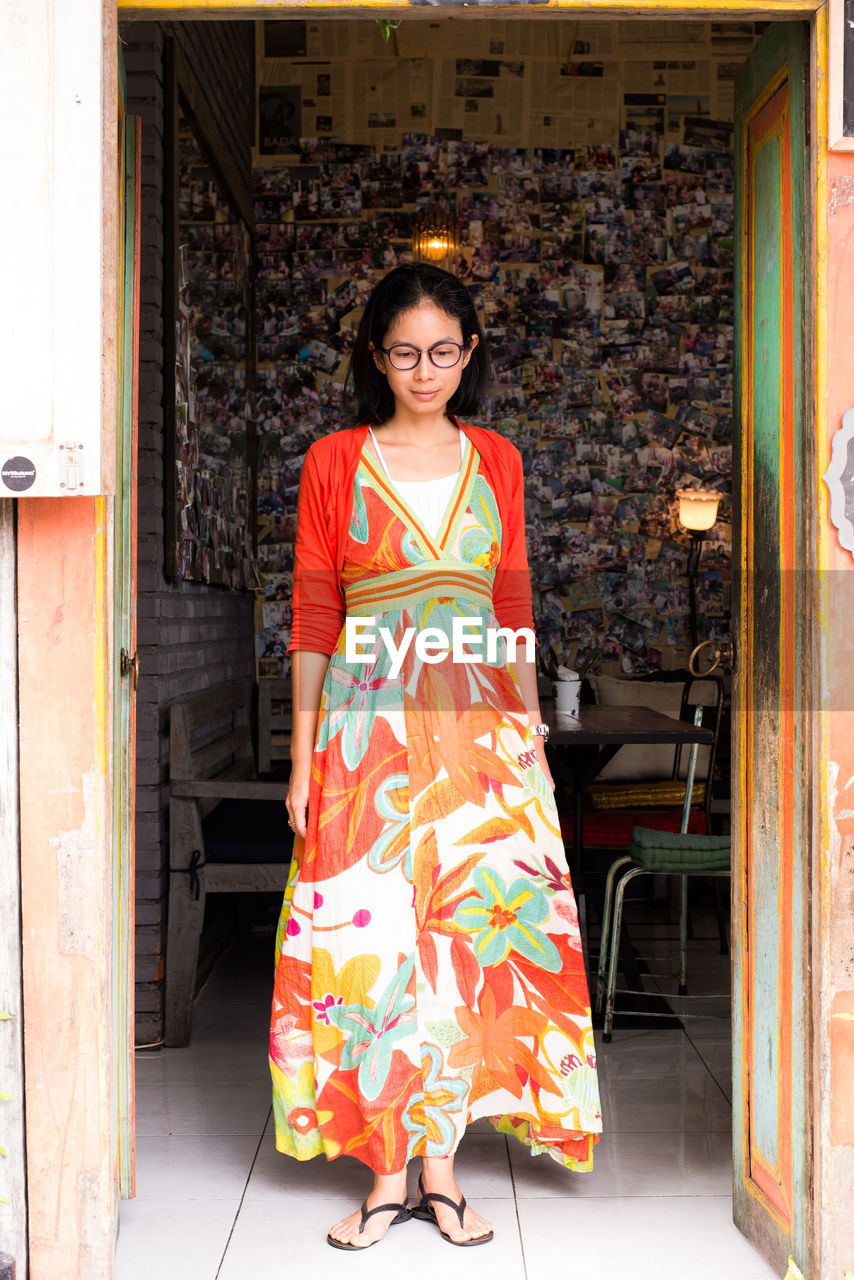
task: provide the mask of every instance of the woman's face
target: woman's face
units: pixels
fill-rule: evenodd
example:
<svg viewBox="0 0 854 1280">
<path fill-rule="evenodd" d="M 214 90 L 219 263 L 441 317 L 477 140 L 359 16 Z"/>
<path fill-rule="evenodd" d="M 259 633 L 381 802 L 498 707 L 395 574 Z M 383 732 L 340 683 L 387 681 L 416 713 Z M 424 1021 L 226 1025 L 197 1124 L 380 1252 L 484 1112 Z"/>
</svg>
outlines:
<svg viewBox="0 0 854 1280">
<path fill-rule="evenodd" d="M 395 369 L 383 351 L 373 349 L 373 357 L 378 369 L 385 375 L 398 406 L 411 413 L 429 414 L 443 411 L 459 386 L 463 371 L 470 359 L 478 340 L 477 335 L 466 335 L 469 345 L 456 365 L 450 368 L 440 368 L 433 364 L 427 353 L 428 349 L 443 343 L 463 344 L 464 338 L 459 321 L 444 312 L 432 302 L 425 300 L 417 306 L 399 315 L 385 334 L 382 345 L 386 349 L 401 344 L 420 349 L 421 355 L 416 367 L 406 370 Z"/>
</svg>

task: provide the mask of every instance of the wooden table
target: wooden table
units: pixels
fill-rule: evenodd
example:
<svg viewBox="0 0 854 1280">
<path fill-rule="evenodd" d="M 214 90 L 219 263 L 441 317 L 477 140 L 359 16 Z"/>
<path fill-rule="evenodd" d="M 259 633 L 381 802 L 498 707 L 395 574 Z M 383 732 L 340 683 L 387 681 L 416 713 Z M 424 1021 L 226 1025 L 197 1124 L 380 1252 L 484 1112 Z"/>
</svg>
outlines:
<svg viewBox="0 0 854 1280">
<path fill-rule="evenodd" d="M 550 727 L 548 751 L 563 781 L 569 781 L 574 787 L 574 832 L 571 866 L 572 882 L 580 881 L 583 838 L 583 793 L 623 745 L 672 744 L 691 744 L 712 745 L 714 738 L 712 731 L 643 706 L 623 706 L 581 705 L 577 718 L 556 714 L 547 702 L 542 711 Z"/>
</svg>

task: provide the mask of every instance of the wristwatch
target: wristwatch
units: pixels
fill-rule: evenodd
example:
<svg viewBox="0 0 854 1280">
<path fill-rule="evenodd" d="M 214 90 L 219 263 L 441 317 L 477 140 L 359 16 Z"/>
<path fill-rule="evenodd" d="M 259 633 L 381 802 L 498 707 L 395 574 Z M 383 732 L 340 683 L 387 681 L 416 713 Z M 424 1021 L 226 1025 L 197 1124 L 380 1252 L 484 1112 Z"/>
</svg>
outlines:
<svg viewBox="0 0 854 1280">
<path fill-rule="evenodd" d="M 535 735 L 540 736 L 544 739 L 544 744 L 548 742 L 550 731 L 549 725 L 545 723 L 539 723 L 541 724 L 532 725 L 531 730 Z"/>
</svg>

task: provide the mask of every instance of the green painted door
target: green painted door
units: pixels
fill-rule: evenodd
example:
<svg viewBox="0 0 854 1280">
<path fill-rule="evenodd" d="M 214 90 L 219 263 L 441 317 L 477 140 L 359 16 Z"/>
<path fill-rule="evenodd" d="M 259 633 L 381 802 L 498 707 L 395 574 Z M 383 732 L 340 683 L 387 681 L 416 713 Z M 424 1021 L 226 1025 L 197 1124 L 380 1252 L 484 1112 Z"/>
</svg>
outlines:
<svg viewBox="0 0 854 1280">
<path fill-rule="evenodd" d="M 119 114 L 118 323 L 119 378 L 114 521 L 115 541 L 114 610 L 114 731 L 113 878 L 114 1098 L 117 1174 L 121 1196 L 134 1195 L 133 964 L 134 926 L 133 910 L 136 646 L 136 398 L 138 355 L 140 160 L 140 119 L 126 114 L 122 58 L 119 50 L 120 88 Z"/>
<path fill-rule="evenodd" d="M 806 480 L 811 367 L 804 354 L 810 303 L 808 270 L 809 168 L 805 87 L 808 80 L 809 28 L 804 23 L 771 24 L 741 72 L 736 90 L 735 163 L 736 375 L 735 396 L 736 448 L 734 637 L 736 657 L 733 682 L 733 858 L 734 1214 L 738 1225 L 782 1275 L 790 1254 L 808 1279 L 815 1273 L 809 1246 L 810 1179 L 809 854 L 808 818 L 811 649 L 811 575 L 798 570 L 809 563 L 810 495 Z"/>
</svg>

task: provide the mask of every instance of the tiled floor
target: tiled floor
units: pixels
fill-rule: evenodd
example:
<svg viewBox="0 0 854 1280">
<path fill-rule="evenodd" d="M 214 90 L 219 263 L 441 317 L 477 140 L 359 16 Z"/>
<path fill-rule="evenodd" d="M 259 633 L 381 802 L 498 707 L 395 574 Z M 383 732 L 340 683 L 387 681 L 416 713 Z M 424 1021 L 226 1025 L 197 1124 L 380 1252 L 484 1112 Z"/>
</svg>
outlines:
<svg viewBox="0 0 854 1280">
<path fill-rule="evenodd" d="M 598 1044 L 605 1130 L 592 1175 L 573 1175 L 478 1122 L 468 1133 L 457 1158 L 459 1180 L 469 1199 L 495 1223 L 495 1242 L 466 1252 L 449 1248 L 431 1225 L 415 1220 L 396 1228 L 360 1262 L 326 1246 L 325 1229 L 364 1196 L 371 1174 L 355 1160 L 297 1163 L 274 1151 L 265 1043 L 271 979 L 271 940 L 264 938 L 233 949 L 196 1005 L 191 1047 L 137 1053 L 137 1198 L 121 1206 L 116 1280 L 277 1280 L 304 1275 L 316 1280 L 342 1276 L 348 1269 L 375 1280 L 442 1276 L 444 1280 L 526 1280 L 555 1275 L 587 1280 L 771 1280 L 775 1274 L 731 1224 L 729 1033 L 727 1022 L 693 1022 L 689 1034 L 677 1027 L 615 1030 L 611 1044 Z M 723 962 L 708 945 L 703 951 L 714 983 Z"/>
</svg>

